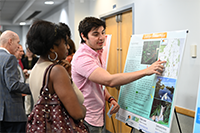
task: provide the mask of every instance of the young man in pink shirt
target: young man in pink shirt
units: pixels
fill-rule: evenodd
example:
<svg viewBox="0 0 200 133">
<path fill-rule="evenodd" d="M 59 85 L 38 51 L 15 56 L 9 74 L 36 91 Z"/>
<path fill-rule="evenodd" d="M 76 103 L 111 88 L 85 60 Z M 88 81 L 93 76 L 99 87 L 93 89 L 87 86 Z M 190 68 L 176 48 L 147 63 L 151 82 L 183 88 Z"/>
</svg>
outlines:
<svg viewBox="0 0 200 133">
<path fill-rule="evenodd" d="M 79 24 L 79 32 L 81 39 L 81 45 L 73 57 L 72 64 L 72 79 L 83 94 L 85 99 L 84 104 L 87 110 L 85 120 L 85 122 L 89 127 L 91 133 L 101 133 L 104 125 L 104 113 L 105 101 L 108 101 L 110 104 L 110 106 L 114 106 L 111 111 L 111 114 L 116 113 L 120 108 L 117 102 L 109 93 L 106 88 L 104 90 L 102 86 L 103 85 L 112 87 L 126 84 L 148 75 L 156 74 L 160 75 L 164 68 L 162 64 L 166 61 L 157 61 L 147 68 L 146 69 L 134 72 L 126 73 L 110 74 L 105 68 L 105 62 L 101 55 L 103 49 L 103 45 L 105 40 L 105 30 L 106 26 L 104 22 L 97 18 L 91 17 L 85 17 Z"/>
</svg>

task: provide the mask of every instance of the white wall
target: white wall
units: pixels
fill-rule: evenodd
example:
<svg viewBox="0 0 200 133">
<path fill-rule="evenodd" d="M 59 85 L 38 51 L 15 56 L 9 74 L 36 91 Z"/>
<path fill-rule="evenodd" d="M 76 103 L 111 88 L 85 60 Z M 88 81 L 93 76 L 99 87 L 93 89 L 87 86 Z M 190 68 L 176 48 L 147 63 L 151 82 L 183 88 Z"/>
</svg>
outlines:
<svg viewBox="0 0 200 133">
<path fill-rule="evenodd" d="M 95 17 L 100 17 L 98 16 L 106 13 L 107 13 L 111 11 L 113 11 L 113 5 L 116 5 L 116 9 L 119 8 L 126 6 L 126 5 L 134 3 L 135 0 L 90 0 L 90 14 Z M 143 1 L 145 0 L 141 0 Z"/>
<path fill-rule="evenodd" d="M 21 45 L 22 45 L 24 50 L 26 51 L 26 36 L 30 26 L 28 25 L 24 25 L 26 26 L 22 26 L 22 32 Z"/>
<path fill-rule="evenodd" d="M 86 16 L 90 16 L 90 12 L 89 11 L 90 7 L 89 4 L 90 0 L 82 0 L 84 1 L 83 3 L 79 1 L 82 1 L 80 0 L 74 0 L 74 10 L 75 8 L 74 12 L 75 10 L 74 15 L 75 13 L 74 20 L 74 26 L 75 40 L 76 48 L 80 47 L 79 46 L 80 40 L 79 31 L 78 33 L 78 28 L 79 22 L 85 18 Z"/>
<path fill-rule="evenodd" d="M 111 1 L 103 0 L 91 0 L 90 7 L 90 13 L 94 16 L 98 17 L 98 16 L 112 11 L 112 7 L 115 3 L 117 8 L 125 6 L 129 4 L 134 3 L 135 7 L 134 13 L 135 17 L 134 18 L 134 22 L 135 34 L 156 32 L 167 31 L 181 30 L 188 29 L 189 33 L 187 39 L 185 50 L 179 77 L 178 78 L 177 89 L 176 94 L 177 92 L 177 97 L 175 105 L 189 109 L 195 110 L 197 96 L 200 68 L 199 54 L 198 51 L 200 51 L 200 38 L 199 40 L 200 32 L 200 1 L 198 0 L 188 1 L 190 0 L 109 0 Z M 190 45 L 194 44 L 198 45 L 197 46 L 197 58 L 191 58 L 190 53 Z"/>
<path fill-rule="evenodd" d="M 75 33 L 74 35 L 75 29 L 75 25 L 74 21 L 75 13 L 74 4 L 74 0 L 68 0 L 68 10 L 67 11 L 69 19 L 69 24 L 71 31 L 72 35 L 72 39 L 75 40 Z"/>
</svg>

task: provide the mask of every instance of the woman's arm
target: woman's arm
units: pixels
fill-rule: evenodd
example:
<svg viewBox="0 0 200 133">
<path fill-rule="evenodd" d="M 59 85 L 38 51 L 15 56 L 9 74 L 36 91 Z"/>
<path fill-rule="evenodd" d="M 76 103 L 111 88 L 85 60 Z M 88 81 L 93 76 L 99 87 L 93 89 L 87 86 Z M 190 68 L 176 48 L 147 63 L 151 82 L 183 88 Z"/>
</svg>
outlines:
<svg viewBox="0 0 200 133">
<path fill-rule="evenodd" d="M 50 77 L 49 85 L 53 85 L 48 87 L 53 88 L 54 88 L 55 93 L 56 93 L 63 104 L 68 112 L 70 116 L 71 116 L 76 120 L 84 118 L 86 113 L 86 109 L 85 106 L 81 105 L 78 100 L 77 96 L 71 84 L 71 82 L 69 78 L 69 76 L 67 72 L 64 67 L 60 65 L 57 65 L 53 67 L 51 72 Z"/>
</svg>

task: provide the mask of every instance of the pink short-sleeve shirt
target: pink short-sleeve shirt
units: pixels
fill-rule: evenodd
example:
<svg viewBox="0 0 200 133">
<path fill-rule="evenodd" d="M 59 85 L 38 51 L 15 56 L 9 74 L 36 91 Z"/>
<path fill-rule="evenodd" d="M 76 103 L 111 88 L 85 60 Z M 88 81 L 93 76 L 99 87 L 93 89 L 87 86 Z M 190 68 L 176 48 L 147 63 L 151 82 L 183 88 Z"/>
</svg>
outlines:
<svg viewBox="0 0 200 133">
<path fill-rule="evenodd" d="M 85 105 L 87 110 L 86 113 L 85 121 L 94 126 L 103 126 L 104 124 L 104 114 L 105 100 L 105 96 L 104 91 L 102 85 L 93 82 L 88 79 L 90 75 L 96 68 L 101 67 L 105 69 L 105 62 L 102 58 L 101 56 L 102 50 L 100 50 L 97 52 L 92 49 L 87 45 L 85 44 L 81 44 L 81 45 L 73 57 L 72 64 L 72 78 L 74 82 L 83 94 L 85 99 L 83 104 Z M 99 57 L 101 59 L 101 63 L 99 59 Z"/>
</svg>

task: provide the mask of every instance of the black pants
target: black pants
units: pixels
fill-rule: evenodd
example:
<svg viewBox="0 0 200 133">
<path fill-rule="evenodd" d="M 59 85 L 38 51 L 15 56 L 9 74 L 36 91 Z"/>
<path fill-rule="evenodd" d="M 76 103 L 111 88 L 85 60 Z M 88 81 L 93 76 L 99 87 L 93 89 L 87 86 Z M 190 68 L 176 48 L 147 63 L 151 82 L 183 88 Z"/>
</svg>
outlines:
<svg viewBox="0 0 200 133">
<path fill-rule="evenodd" d="M 26 122 L 8 122 L 0 121 L 0 133 L 25 133 L 26 131 Z"/>
</svg>

